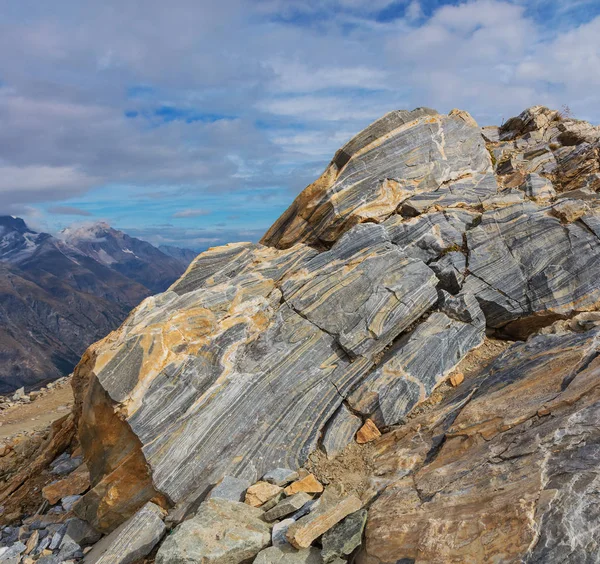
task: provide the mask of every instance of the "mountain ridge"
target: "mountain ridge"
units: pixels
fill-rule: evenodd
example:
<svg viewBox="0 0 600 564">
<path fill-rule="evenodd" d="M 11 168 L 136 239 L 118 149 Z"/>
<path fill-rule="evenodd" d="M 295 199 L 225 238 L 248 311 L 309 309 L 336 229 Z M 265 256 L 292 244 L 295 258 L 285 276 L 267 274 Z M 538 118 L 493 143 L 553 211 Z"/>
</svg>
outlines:
<svg viewBox="0 0 600 564">
<path fill-rule="evenodd" d="M 164 290 L 188 267 L 184 260 L 173 259 L 147 243 L 130 237 L 104 224 L 94 227 L 112 238 L 112 250 L 117 256 L 108 260 L 100 260 L 94 244 L 72 235 L 68 240 L 33 231 L 22 219 L 11 216 L 0 216 L 0 280 L 3 286 L 0 296 L 0 316 L 4 324 L 0 341 L 0 357 L 3 361 L 0 371 L 0 392 L 7 392 L 24 385 L 30 386 L 36 383 L 61 377 L 73 368 L 84 349 L 92 342 L 106 335 L 120 323 L 131 309 L 157 289 Z M 115 240 L 123 241 L 145 253 L 131 258 L 121 251 Z"/>
</svg>

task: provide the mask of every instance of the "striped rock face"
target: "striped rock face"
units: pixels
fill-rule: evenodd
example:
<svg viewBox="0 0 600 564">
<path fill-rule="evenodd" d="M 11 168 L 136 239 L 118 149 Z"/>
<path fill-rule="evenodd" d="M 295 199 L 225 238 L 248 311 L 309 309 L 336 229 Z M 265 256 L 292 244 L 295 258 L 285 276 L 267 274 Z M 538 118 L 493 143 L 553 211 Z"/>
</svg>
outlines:
<svg viewBox="0 0 600 564">
<path fill-rule="evenodd" d="M 518 191 L 498 192 L 507 181 L 489 155 L 500 143 L 500 132 L 481 131 L 467 113 L 456 111 L 444 116 L 428 109 L 392 112 L 365 129 L 339 151 L 325 173 L 302 193 L 259 243 L 235 243 L 203 252 L 169 290 L 142 302 L 119 329 L 88 349 L 79 365 L 74 380 L 79 431 L 92 486 L 74 510 L 100 530 L 111 531 L 150 499 L 170 511 L 175 521 L 188 513 L 225 474 L 254 482 L 273 467 L 298 468 L 315 449 L 338 453 L 368 418 L 382 430 L 401 423 L 412 408 L 429 397 L 468 353 L 482 343 L 487 330 L 525 337 L 544 325 L 595 308 L 600 298 L 600 219 L 593 201 L 578 204 L 554 202 L 544 181 L 528 179 Z M 539 119 L 539 127 L 552 123 Z"/>
</svg>

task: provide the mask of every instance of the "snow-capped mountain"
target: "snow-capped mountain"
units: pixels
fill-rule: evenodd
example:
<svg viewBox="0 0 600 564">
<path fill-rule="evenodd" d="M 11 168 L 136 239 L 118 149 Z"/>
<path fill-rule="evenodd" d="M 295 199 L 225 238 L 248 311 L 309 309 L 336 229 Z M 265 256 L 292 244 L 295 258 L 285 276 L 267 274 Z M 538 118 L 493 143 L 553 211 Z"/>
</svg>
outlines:
<svg viewBox="0 0 600 564">
<path fill-rule="evenodd" d="M 176 259 L 160 251 L 148 243 L 131 237 L 103 223 L 65 230 L 59 237 L 32 231 L 21 218 L 0 215 L 0 393 L 67 374 L 73 367 L 87 346 L 105 335 L 121 323 L 129 311 L 147 296 L 165 289 L 184 272 L 188 263 L 183 259 Z"/>
</svg>

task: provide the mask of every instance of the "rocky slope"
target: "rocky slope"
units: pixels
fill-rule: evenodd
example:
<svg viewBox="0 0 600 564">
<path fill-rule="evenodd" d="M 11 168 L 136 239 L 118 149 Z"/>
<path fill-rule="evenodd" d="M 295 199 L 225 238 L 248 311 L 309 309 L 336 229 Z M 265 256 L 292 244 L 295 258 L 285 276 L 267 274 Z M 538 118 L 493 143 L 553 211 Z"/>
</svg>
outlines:
<svg viewBox="0 0 600 564">
<path fill-rule="evenodd" d="M 183 272 L 188 265 L 165 255 L 147 243 L 129 238 L 121 233 L 110 229 L 110 234 L 123 240 L 132 241 L 144 251 L 143 258 L 127 259 L 138 265 L 144 265 L 133 278 L 126 276 L 127 268 L 115 259 L 101 261 L 77 238 L 74 245 L 45 233 L 34 233 L 20 218 L 0 217 L 0 360 L 0 392 L 6 392 L 22 386 L 57 378 L 70 372 L 87 346 L 107 334 L 121 322 L 130 310 L 159 287 L 163 289 Z M 153 277 L 157 271 L 161 276 Z"/>
<path fill-rule="evenodd" d="M 600 363 L 600 281 L 599 128 L 535 106 L 500 127 L 480 128 L 466 112 L 454 110 L 447 116 L 425 108 L 393 112 L 378 120 L 340 149 L 323 175 L 303 192 L 257 245 L 242 242 L 211 249 L 195 259 L 184 275 L 164 293 L 145 299 L 119 329 L 87 350 L 74 374 L 75 407 L 59 441 L 76 426 L 90 481 L 75 505 L 59 511 L 67 520 L 74 514 L 108 537 L 90 553 L 89 562 L 132 562 L 149 554 L 169 527 L 175 529 L 155 554 L 161 564 L 192 562 L 355 562 L 366 564 L 494 562 L 598 562 Z M 0 494 L 1 501 L 25 495 L 29 476 L 23 474 Z"/>
</svg>

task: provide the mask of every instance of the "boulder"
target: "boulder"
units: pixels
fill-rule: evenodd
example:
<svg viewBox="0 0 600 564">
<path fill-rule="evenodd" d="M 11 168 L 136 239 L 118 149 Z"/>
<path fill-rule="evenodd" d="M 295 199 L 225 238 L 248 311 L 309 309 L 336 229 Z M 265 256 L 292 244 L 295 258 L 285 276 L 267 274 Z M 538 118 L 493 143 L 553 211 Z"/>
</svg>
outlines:
<svg viewBox="0 0 600 564">
<path fill-rule="evenodd" d="M 110 534 L 97 543 L 85 558 L 85 564 L 131 564 L 143 558 L 150 553 L 164 535 L 166 528 L 162 520 L 163 516 L 162 510 L 155 504 L 148 502 L 133 516 Z"/>
<path fill-rule="evenodd" d="M 243 503 L 219 499 L 211 499 L 201 504 L 196 516 L 180 524 L 163 543 L 156 556 L 156 564 L 190 564 L 201 562 L 208 564 L 238 564 L 250 560 L 271 543 L 271 527 L 261 519 L 263 511 Z"/>
<path fill-rule="evenodd" d="M 388 435 L 380 442 L 374 463 L 379 469 L 379 484 L 388 484 L 369 510 L 365 544 L 358 561 L 379 564 L 393 562 L 525 562 L 548 563 L 593 561 L 591 548 L 600 542 L 600 534 L 596 525 L 600 504 L 598 462 L 600 458 L 600 388 L 600 330 L 594 329 L 586 332 L 531 337 L 527 342 L 513 345 L 487 368 L 467 381 L 438 405 Z"/>
</svg>

